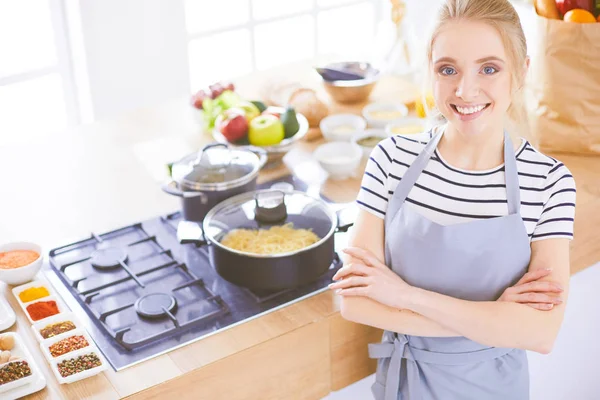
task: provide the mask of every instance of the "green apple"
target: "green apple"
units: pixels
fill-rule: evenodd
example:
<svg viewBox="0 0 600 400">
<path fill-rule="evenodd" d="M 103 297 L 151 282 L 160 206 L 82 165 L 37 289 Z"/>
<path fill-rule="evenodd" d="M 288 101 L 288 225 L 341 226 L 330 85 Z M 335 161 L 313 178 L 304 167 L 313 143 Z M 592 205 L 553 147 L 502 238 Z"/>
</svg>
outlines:
<svg viewBox="0 0 600 400">
<path fill-rule="evenodd" d="M 245 114 L 247 121 L 249 122 L 255 118 L 260 115 L 260 111 L 258 107 L 254 104 L 248 101 L 244 100 L 237 104 L 236 103 L 236 108 L 239 108 L 243 110 Z"/>
<path fill-rule="evenodd" d="M 259 116 L 251 120 L 249 126 L 248 139 L 251 145 L 258 146 L 269 146 L 278 144 L 283 140 L 285 135 L 283 123 L 276 117 L 272 115 L 259 115 Z"/>
</svg>

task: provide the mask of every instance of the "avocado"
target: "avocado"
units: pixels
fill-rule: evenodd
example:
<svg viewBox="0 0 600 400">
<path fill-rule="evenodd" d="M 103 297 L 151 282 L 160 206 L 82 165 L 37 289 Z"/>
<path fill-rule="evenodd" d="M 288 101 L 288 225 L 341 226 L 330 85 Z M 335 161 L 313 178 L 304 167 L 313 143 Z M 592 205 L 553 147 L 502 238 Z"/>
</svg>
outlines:
<svg viewBox="0 0 600 400">
<path fill-rule="evenodd" d="M 285 138 L 289 138 L 293 136 L 297 133 L 299 129 L 299 125 L 294 108 L 289 105 L 281 115 L 280 119 L 284 126 Z"/>
<path fill-rule="evenodd" d="M 261 113 L 266 110 L 267 107 L 266 106 L 263 102 L 255 100 L 250 102 L 252 103 L 258 108 L 260 113 Z"/>
</svg>

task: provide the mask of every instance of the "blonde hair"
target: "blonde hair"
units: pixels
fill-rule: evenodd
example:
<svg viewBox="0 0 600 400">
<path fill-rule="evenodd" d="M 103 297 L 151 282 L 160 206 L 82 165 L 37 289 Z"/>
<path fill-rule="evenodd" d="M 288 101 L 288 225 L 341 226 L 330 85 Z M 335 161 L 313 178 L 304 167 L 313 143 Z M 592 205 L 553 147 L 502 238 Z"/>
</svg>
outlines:
<svg viewBox="0 0 600 400">
<path fill-rule="evenodd" d="M 511 62 L 511 103 L 507 111 L 508 120 L 506 128 L 513 134 L 517 133 L 524 134 L 527 127 L 527 114 L 524 101 L 524 93 L 525 76 L 523 68 L 527 59 L 527 46 L 525 37 L 519 17 L 511 3 L 507 0 L 446 0 L 439 10 L 435 24 L 427 48 L 428 71 L 430 75 L 432 68 L 432 50 L 434 41 L 442 28 L 447 22 L 462 20 L 484 22 L 495 28 L 500 35 Z M 431 75 L 427 81 L 431 87 Z"/>
</svg>

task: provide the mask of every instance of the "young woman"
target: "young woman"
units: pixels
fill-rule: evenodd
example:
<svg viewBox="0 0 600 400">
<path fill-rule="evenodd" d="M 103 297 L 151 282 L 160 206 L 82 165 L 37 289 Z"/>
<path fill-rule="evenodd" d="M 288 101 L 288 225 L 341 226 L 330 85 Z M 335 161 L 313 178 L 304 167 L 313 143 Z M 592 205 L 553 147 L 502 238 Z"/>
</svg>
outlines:
<svg viewBox="0 0 600 400">
<path fill-rule="evenodd" d="M 562 323 L 569 282 L 569 242 L 572 238 L 575 203 L 575 183 L 568 169 L 560 162 L 537 151 L 524 139 L 513 140 L 506 130 L 508 119 L 518 123 L 521 112 L 518 100 L 529 64 L 524 36 L 517 13 L 507 0 L 447 0 L 441 9 L 428 51 L 435 103 L 447 123 L 421 135 L 394 136 L 381 142 L 371 154 L 357 201 L 360 207 L 345 266 L 336 274 L 332 287 L 341 297 L 341 314 L 348 320 L 384 329 L 383 342 L 369 346 L 370 356 L 379 360 L 373 390 L 376 399 L 513 400 L 529 398 L 529 382 L 526 350 L 549 353 Z"/>
</svg>

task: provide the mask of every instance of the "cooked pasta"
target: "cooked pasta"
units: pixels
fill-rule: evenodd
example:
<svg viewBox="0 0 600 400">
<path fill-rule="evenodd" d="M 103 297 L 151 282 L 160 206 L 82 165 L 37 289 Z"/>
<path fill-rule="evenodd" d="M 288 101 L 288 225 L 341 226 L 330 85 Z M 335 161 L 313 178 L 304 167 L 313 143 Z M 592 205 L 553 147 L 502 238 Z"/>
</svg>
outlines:
<svg viewBox="0 0 600 400">
<path fill-rule="evenodd" d="M 235 250 L 249 253 L 266 255 L 283 253 L 295 251 L 310 246 L 318 241 L 319 237 L 309 229 L 296 229 L 291 222 L 284 225 L 271 227 L 268 229 L 236 229 L 231 231 L 225 235 L 221 242 L 223 245 Z"/>
</svg>

